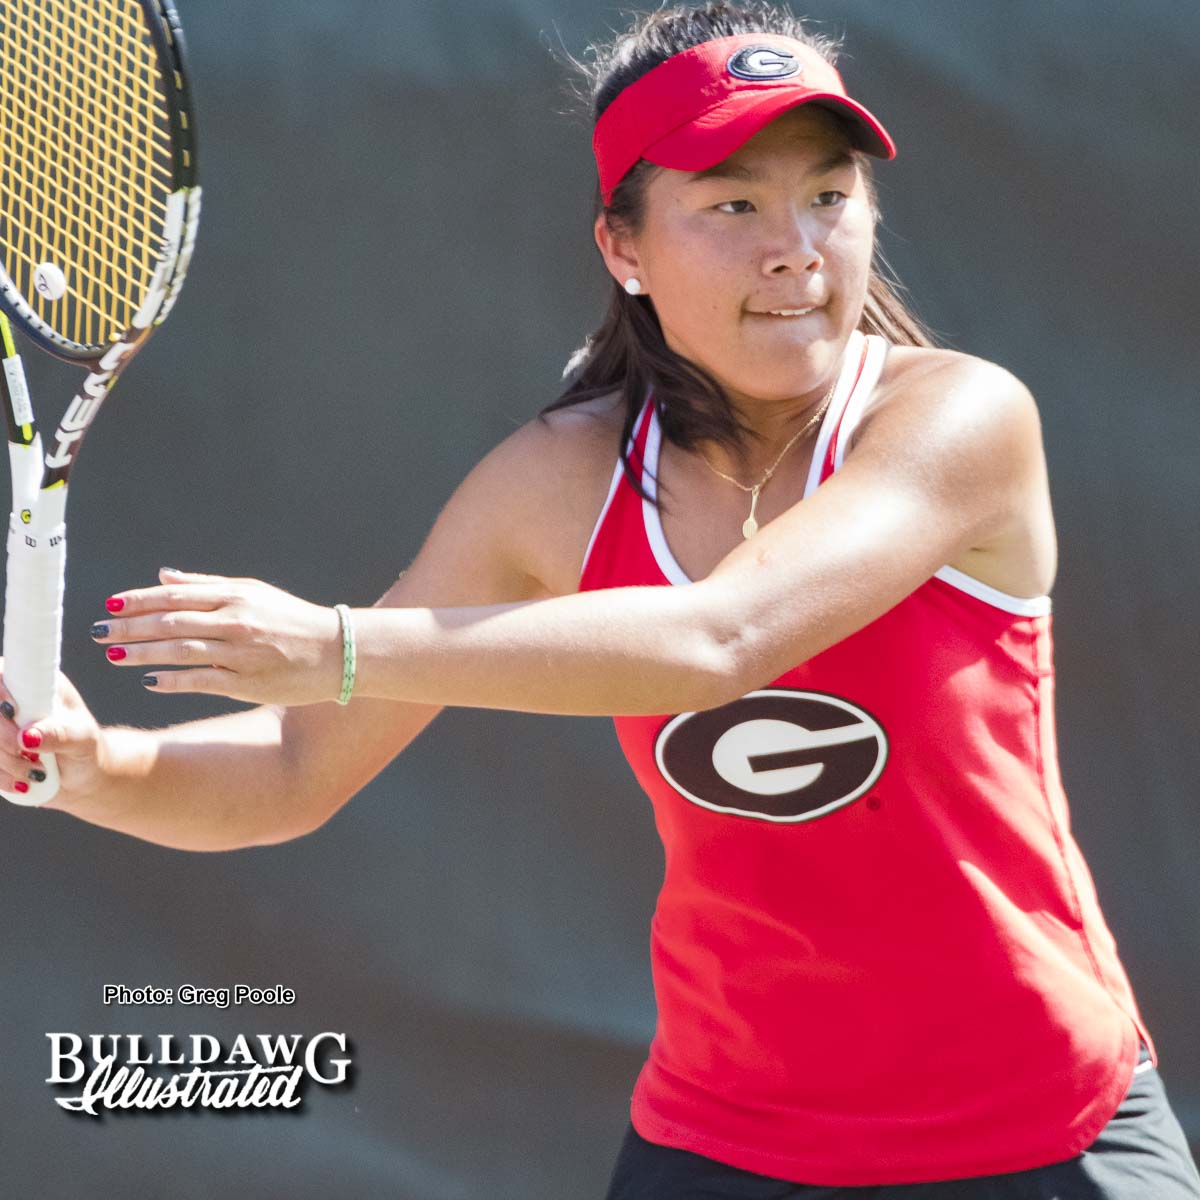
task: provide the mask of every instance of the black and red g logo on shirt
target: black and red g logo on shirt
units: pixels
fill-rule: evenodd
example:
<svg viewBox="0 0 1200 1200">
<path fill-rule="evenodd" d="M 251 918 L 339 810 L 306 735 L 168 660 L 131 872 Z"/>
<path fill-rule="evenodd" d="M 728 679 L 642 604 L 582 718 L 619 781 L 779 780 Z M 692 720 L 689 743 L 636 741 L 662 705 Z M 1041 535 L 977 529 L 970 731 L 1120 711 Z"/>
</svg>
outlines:
<svg viewBox="0 0 1200 1200">
<path fill-rule="evenodd" d="M 656 761 L 664 778 L 687 799 L 712 811 L 783 823 L 813 820 L 845 806 L 865 794 L 881 775 L 888 756 L 888 740 L 882 725 L 864 709 L 831 694 L 783 689 L 766 689 L 752 692 L 720 708 L 677 715 L 660 729 L 655 746 Z"/>
</svg>

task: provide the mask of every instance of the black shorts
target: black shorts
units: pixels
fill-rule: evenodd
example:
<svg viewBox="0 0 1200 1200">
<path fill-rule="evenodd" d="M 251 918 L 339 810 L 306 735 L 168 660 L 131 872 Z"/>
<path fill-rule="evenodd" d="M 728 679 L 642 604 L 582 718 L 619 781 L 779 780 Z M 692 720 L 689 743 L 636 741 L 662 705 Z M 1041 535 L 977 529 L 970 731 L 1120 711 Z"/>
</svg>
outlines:
<svg viewBox="0 0 1200 1200">
<path fill-rule="evenodd" d="M 1143 1046 L 1127 1095 L 1108 1124 L 1086 1150 L 1069 1160 L 1023 1171 L 939 1182 L 843 1187 L 797 1184 L 745 1171 L 687 1151 L 646 1141 L 629 1125 L 610 1182 L 606 1200 L 1200 1200 L 1200 1177 L 1179 1123 L 1171 1108 L 1161 1079 Z"/>
</svg>

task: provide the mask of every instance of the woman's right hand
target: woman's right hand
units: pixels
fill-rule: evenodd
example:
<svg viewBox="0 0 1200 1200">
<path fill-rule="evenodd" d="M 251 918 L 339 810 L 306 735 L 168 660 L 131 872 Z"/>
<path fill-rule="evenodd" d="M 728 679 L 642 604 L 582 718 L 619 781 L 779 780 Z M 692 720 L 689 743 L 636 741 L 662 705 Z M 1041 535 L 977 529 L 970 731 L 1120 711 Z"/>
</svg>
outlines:
<svg viewBox="0 0 1200 1200">
<path fill-rule="evenodd" d="M 20 783 L 31 786 L 37 778 L 42 754 L 54 752 L 60 776 L 60 789 L 43 807 L 65 809 L 75 800 L 93 796 L 103 783 L 104 738 L 102 730 L 71 681 L 60 672 L 54 710 L 51 715 L 34 722 L 24 722 L 16 701 L 0 678 L 0 790 L 21 791 Z"/>
</svg>

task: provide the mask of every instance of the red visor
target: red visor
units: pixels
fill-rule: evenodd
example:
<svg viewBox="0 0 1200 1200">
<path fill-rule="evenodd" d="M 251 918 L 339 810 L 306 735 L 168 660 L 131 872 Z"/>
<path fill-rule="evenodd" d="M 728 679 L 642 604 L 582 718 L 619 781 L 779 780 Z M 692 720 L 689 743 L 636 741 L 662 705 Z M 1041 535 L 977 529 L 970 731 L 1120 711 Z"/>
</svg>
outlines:
<svg viewBox="0 0 1200 1200">
<path fill-rule="evenodd" d="M 596 123 L 593 140 L 603 202 L 607 206 L 618 183 L 642 157 L 663 167 L 689 171 L 705 170 L 728 156 L 781 113 L 802 103 L 816 103 L 845 117 L 857 149 L 887 160 L 895 156 L 895 145 L 883 126 L 867 109 L 847 96 L 839 72 L 813 49 L 791 38 L 768 34 L 750 34 L 711 40 L 671 57 L 622 90 Z"/>
</svg>

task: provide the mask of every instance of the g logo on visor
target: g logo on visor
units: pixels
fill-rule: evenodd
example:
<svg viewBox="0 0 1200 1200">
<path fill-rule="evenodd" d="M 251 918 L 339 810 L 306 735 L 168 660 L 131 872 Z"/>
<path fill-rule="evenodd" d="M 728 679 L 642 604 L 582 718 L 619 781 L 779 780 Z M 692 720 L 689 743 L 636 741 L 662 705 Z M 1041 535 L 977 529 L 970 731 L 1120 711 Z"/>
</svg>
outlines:
<svg viewBox="0 0 1200 1200">
<path fill-rule="evenodd" d="M 785 78 L 802 73 L 803 68 L 796 56 L 786 50 L 766 45 L 745 47 L 733 55 L 727 63 L 727 72 L 739 78 L 752 81 L 758 81 Z"/>
</svg>

